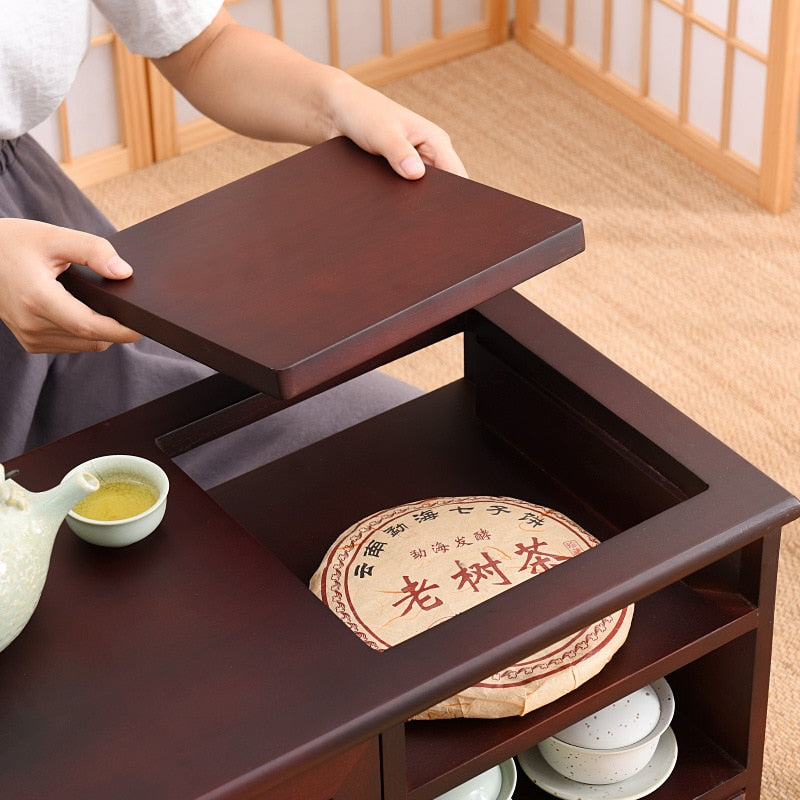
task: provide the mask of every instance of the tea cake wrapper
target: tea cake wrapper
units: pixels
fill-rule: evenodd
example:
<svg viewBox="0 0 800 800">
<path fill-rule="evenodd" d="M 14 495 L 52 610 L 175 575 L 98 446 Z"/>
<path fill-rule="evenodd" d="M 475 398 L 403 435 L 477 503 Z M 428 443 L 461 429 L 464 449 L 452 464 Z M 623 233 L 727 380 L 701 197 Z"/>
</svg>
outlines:
<svg viewBox="0 0 800 800">
<path fill-rule="evenodd" d="M 382 651 L 599 544 L 598 540 L 566 516 L 550 508 L 512 498 L 493 496 L 437 497 L 383 510 L 357 522 L 343 533 L 331 547 L 310 582 L 310 588 L 365 644 Z M 522 715 L 553 701 L 597 674 L 626 640 L 634 611 L 632 604 L 493 675 L 418 715 L 419 719 L 466 717 L 493 718 Z"/>
</svg>

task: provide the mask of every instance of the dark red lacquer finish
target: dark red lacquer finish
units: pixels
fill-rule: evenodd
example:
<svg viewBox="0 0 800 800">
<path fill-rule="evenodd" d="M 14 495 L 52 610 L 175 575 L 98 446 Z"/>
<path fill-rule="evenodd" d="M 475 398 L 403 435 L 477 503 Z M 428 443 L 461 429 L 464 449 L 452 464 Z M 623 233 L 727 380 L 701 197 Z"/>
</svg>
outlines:
<svg viewBox="0 0 800 800">
<path fill-rule="evenodd" d="M 311 270 L 289 305 L 306 316 L 316 307 L 320 325 L 283 314 L 299 341 L 260 339 L 264 285 L 238 309 L 218 279 L 258 273 L 252 251 L 241 250 L 222 265 L 180 266 L 176 252 L 160 278 L 143 255 L 160 258 L 179 222 L 200 239 L 192 252 L 220 251 L 223 229 L 248 230 L 256 215 L 248 179 L 222 195 L 227 220 L 238 210 L 250 223 L 192 227 L 195 212 L 206 221 L 219 200 L 190 204 L 118 240 L 137 251 L 137 279 L 124 286 L 73 280 L 94 304 L 189 352 L 204 348 L 239 380 L 216 376 L 12 461 L 22 484 L 35 491 L 50 487 L 78 462 L 106 452 L 132 452 L 156 460 L 170 473 L 171 491 L 165 522 L 149 539 L 119 551 L 91 547 L 62 529 L 40 606 L 22 634 L 0 656 L 0 794 L 15 800 L 209 800 L 431 800 L 451 787 L 663 674 L 676 692 L 679 765 L 652 800 L 759 798 L 780 528 L 800 514 L 798 500 L 512 290 L 489 296 L 581 249 L 582 231 L 575 219 L 519 200 L 533 217 L 515 256 L 498 241 L 518 237 L 508 214 L 497 214 L 492 225 L 504 228 L 490 246 L 460 227 L 457 209 L 490 205 L 482 187 L 434 172 L 416 188 L 399 183 L 374 160 L 340 142 L 278 167 L 280 190 L 297 205 L 331 177 L 311 164 L 356 161 L 407 222 L 424 206 L 425 231 L 442 230 L 441 262 L 425 277 L 424 262 L 438 253 L 426 238 L 416 259 L 380 244 L 392 225 L 340 242 L 352 254 L 381 252 L 375 280 L 403 282 L 404 308 L 395 315 L 388 285 L 363 287 L 370 270 L 337 262 L 313 299 L 303 297 Z M 351 523 L 381 508 L 433 495 L 509 494 L 560 509 L 599 537 L 601 545 L 382 654 L 367 648 L 305 588 L 329 544 Z M 395 353 L 458 331 L 464 333 L 464 377 L 446 387 L 204 493 L 171 458 L 206 439 L 278 408 L 297 391 L 311 392 Z M 600 674 L 567 696 L 520 719 L 405 723 L 410 715 L 631 601 L 637 605 L 629 640 Z M 322 296 L 360 311 L 353 342 Z M 544 800 L 546 796 L 520 774 L 516 800 Z M 328 213 L 354 230 L 357 222 L 332 201 Z M 344 176 L 340 185 L 325 188 L 329 198 L 352 196 Z M 332 228 L 307 253 L 331 248 Z M 252 351 L 246 325 L 260 328 Z M 358 213 L 376 219 L 370 204 Z"/>
<path fill-rule="evenodd" d="M 578 253 L 584 247 L 581 221 L 565 214 L 431 167 L 421 181 L 409 182 L 396 175 L 382 159 L 366 155 L 346 139 L 334 139 L 119 233 L 112 239 L 121 254 L 137 267 L 133 279 L 119 283 L 101 281 L 86 269 L 65 279 L 71 290 L 127 324 L 265 392 L 288 398 L 317 386 L 400 345 L 498 293 Z"/>
</svg>

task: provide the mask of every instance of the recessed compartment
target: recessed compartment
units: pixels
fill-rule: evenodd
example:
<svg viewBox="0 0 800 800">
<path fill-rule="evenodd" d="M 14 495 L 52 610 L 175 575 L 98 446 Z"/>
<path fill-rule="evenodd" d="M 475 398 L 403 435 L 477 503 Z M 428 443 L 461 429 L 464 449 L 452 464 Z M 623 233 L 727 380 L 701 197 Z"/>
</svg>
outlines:
<svg viewBox="0 0 800 800">
<path fill-rule="evenodd" d="M 232 515 L 277 555 L 302 580 L 307 582 L 337 535 L 363 517 L 385 508 L 437 496 L 495 495 L 519 498 L 561 511 L 602 541 L 658 514 L 703 491 L 706 484 L 648 440 L 540 362 L 524 376 L 482 349 L 476 360 L 481 382 L 466 377 L 302 450 L 211 489 L 209 493 Z M 314 508 L 324 508 L 325 514 L 314 514 Z"/>
<path fill-rule="evenodd" d="M 572 518 L 601 540 L 596 550 L 602 555 L 619 534 L 647 536 L 649 522 L 674 517 L 677 530 L 691 525 L 693 512 L 685 509 L 709 490 L 709 484 L 660 445 L 506 332 L 478 317 L 468 324 L 465 339 L 465 377 L 303 450 L 211 490 L 212 497 L 268 548 L 303 582 L 307 582 L 329 547 L 344 529 L 374 511 L 431 496 L 490 494 L 512 496 L 552 507 Z M 652 798 L 730 797 L 748 784 L 750 708 L 726 712 L 725 705 L 735 686 L 702 694 L 709 681 L 735 663 L 735 682 L 753 686 L 759 681 L 754 659 L 760 600 L 769 600 L 769 586 L 758 577 L 773 568 L 778 536 L 777 531 L 692 569 L 688 562 L 676 578 L 638 596 L 629 639 L 597 676 L 555 701 L 522 717 L 487 720 L 409 721 L 384 738 L 383 755 L 403 777 L 409 799 L 430 800 L 476 774 L 519 753 L 589 713 L 664 675 L 675 684 L 677 714 L 673 726 L 679 745 L 679 761 L 667 783 Z M 520 770 L 515 798 L 535 800 L 547 798 Z M 526 614 L 532 628 L 540 622 L 534 609 Z"/>
</svg>

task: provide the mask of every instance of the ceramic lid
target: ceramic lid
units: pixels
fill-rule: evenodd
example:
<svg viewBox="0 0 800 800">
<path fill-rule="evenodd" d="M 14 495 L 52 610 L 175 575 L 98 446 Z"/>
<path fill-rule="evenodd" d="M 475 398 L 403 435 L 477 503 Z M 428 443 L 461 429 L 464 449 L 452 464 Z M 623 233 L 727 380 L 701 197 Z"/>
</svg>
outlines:
<svg viewBox="0 0 800 800">
<path fill-rule="evenodd" d="M 644 739 L 657 727 L 661 714 L 661 703 L 654 687 L 648 685 L 612 703 L 593 714 L 555 734 L 556 739 L 584 748 L 605 750 L 626 747 Z"/>
<path fill-rule="evenodd" d="M 438 497 L 381 511 L 356 523 L 333 544 L 310 583 L 310 587 L 356 635 L 373 648 L 383 650 L 474 606 L 595 546 L 598 541 L 565 515 L 545 507 L 506 496 Z M 542 652 L 538 652 L 428 710 L 421 718 L 464 717 L 500 717 L 524 714 L 560 696 L 599 672 L 626 639 L 633 614 L 633 605 L 581 629 Z"/>
</svg>

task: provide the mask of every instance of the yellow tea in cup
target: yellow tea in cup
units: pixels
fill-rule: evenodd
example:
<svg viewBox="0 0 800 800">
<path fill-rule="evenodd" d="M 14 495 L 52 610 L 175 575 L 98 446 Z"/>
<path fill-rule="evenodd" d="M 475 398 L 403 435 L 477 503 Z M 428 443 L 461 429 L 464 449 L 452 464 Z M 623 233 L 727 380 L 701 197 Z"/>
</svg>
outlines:
<svg viewBox="0 0 800 800">
<path fill-rule="evenodd" d="M 122 475 L 102 480 L 98 489 L 93 493 L 88 495 L 73 507 L 73 512 L 83 517 L 101 521 L 111 521 L 131 518 L 142 513 L 152 506 L 158 500 L 158 493 L 154 487 L 133 475 L 127 476 Z"/>
</svg>

